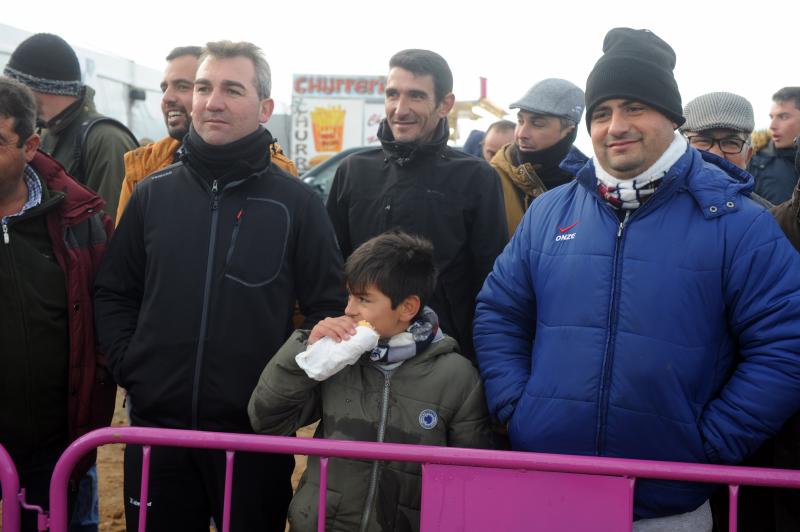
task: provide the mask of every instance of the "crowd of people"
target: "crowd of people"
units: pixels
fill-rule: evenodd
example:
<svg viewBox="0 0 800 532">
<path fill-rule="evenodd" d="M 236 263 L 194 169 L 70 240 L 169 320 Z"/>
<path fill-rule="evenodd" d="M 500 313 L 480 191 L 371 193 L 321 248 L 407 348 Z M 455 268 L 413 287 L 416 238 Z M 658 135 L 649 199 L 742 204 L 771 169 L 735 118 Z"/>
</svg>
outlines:
<svg viewBox="0 0 800 532">
<path fill-rule="evenodd" d="M 273 111 L 270 69 L 262 51 L 252 43 L 223 41 L 175 48 L 168 54 L 161 89 L 167 137 L 139 148 L 126 126 L 97 112 L 72 47 L 55 34 L 35 34 L 17 46 L 0 78 L 0 294 L 7 307 L 0 322 L 0 441 L 15 461 L 27 502 L 47 508 L 49 480 L 56 461 L 70 441 L 110 422 L 117 385 L 125 390 L 130 423 L 136 426 L 286 435 L 317 422 L 316 437 L 355 440 L 800 469 L 800 86 L 775 92 L 768 143 L 756 151 L 751 102 L 731 92 L 711 92 L 684 104 L 673 72 L 677 59 L 670 45 L 648 30 L 616 28 L 609 31 L 583 89 L 564 79 L 542 78 L 510 106 L 518 120 L 493 123 L 472 154 L 449 147 L 447 117 L 455 103 L 452 72 L 443 56 L 429 50 L 402 49 L 389 60 L 379 146 L 345 158 L 336 173 L 326 206 L 296 175 L 297 169 L 266 128 Z M 222 518 L 225 453 L 181 448 L 153 448 L 147 501 L 139 501 L 142 447 L 126 446 L 124 499 L 127 530 L 138 530 L 139 507 L 146 503 L 150 531 L 203 531 Z M 330 459 L 327 530 L 419 530 L 421 468 L 417 464 Z M 231 530 L 285 530 L 316 530 L 319 462 L 313 458 L 293 495 L 291 456 L 239 452 L 234 464 Z M 632 515 L 636 532 L 727 530 L 727 501 L 713 485 L 638 479 Z M 800 529 L 800 498 L 792 492 L 751 488 L 741 493 L 740 531 Z M 69 499 L 73 532 L 97 530 L 97 477 L 90 455 L 74 470 Z M 345 364 L 308 366 L 305 356 L 322 343 L 351 347 L 367 327 L 376 341 L 353 352 Z M 573 145 L 583 118 L 594 152 L 585 155 Z M 23 530 L 37 530 L 35 515 L 25 512 Z"/>
</svg>

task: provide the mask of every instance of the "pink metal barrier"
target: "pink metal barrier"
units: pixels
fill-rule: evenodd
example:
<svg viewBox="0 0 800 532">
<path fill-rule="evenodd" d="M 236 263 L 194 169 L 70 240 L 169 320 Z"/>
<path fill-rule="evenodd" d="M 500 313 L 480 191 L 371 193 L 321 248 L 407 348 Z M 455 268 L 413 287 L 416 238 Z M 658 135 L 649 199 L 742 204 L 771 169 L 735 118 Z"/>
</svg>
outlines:
<svg viewBox="0 0 800 532">
<path fill-rule="evenodd" d="M 312 455 L 320 456 L 319 532 L 325 529 L 327 466 L 328 457 L 423 463 L 421 531 L 426 532 L 544 529 L 553 532 L 581 530 L 631 531 L 633 489 L 636 477 L 728 484 L 730 497 L 730 532 L 736 532 L 738 485 L 800 488 L 800 471 L 794 471 L 637 460 L 390 444 L 175 430 L 125 427 L 99 429 L 78 439 L 63 454 L 55 468 L 50 487 L 51 510 L 46 524 L 55 532 L 67 532 L 67 485 L 71 471 L 80 458 L 98 446 L 114 443 L 127 443 L 143 445 L 142 480 L 139 515 L 139 531 L 145 530 L 150 446 L 170 446 L 226 450 L 227 462 L 222 531 L 229 532 L 234 453 L 238 451 Z"/>
<path fill-rule="evenodd" d="M 3 446 L 0 444 L 0 484 L 2 491 L 2 530 L 8 532 L 18 532 L 20 529 L 20 509 L 18 498 L 20 490 L 19 479 L 16 468 L 10 456 Z"/>
</svg>

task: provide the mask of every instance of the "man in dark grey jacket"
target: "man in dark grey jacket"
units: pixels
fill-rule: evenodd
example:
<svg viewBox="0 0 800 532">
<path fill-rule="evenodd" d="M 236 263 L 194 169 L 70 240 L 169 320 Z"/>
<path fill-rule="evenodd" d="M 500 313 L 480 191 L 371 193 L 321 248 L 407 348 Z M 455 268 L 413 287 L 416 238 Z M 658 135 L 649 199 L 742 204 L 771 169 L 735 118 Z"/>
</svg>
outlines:
<svg viewBox="0 0 800 532">
<path fill-rule="evenodd" d="M 457 340 L 462 354 L 474 360 L 471 334 L 476 295 L 508 238 L 502 192 L 497 174 L 487 162 L 448 147 L 449 130 L 447 116 L 456 101 L 452 91 L 453 77 L 447 62 L 433 51 L 412 49 L 399 52 L 390 60 L 385 97 L 386 117 L 378 129 L 382 147 L 355 154 L 345 160 L 338 169 L 326 205 L 345 259 L 364 241 L 389 229 L 397 229 L 427 238 L 433 243 L 439 280 L 430 305 L 438 314 L 443 331 Z"/>
<path fill-rule="evenodd" d="M 323 317 L 341 314 L 344 304 L 341 257 L 321 201 L 309 187 L 270 164 L 271 134 L 259 125 L 271 116 L 270 69 L 260 50 L 251 43 L 208 43 L 195 79 L 191 129 L 184 140 L 185 153 L 179 162 L 155 173 L 137 185 L 110 246 L 96 284 L 98 336 L 117 382 L 129 391 L 132 425 L 251 433 L 246 407 L 261 370 L 290 334 L 295 300 L 306 319 L 307 328 Z M 225 465 L 224 453 L 161 447 L 153 452 L 147 530 L 207 531 L 210 515 L 221 523 Z M 235 461 L 231 529 L 283 531 L 291 490 L 292 456 L 238 453 Z M 126 446 L 126 517 L 128 530 L 137 530 L 141 460 L 139 449 Z"/>
</svg>

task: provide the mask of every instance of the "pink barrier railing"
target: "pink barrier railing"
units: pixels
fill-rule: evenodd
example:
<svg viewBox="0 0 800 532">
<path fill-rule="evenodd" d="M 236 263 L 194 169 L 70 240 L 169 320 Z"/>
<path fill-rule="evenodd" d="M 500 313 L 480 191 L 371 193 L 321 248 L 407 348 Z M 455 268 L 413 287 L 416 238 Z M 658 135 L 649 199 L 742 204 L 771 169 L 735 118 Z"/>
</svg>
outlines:
<svg viewBox="0 0 800 532">
<path fill-rule="evenodd" d="M 20 507 L 18 499 L 20 490 L 18 473 L 14 464 L 10 456 L 3 446 L 0 444 L 0 484 L 2 496 L 2 530 L 9 532 L 17 532 L 20 528 Z"/>
<path fill-rule="evenodd" d="M 405 461 L 423 463 L 422 510 L 421 527 L 423 531 L 486 530 L 483 512 L 492 519 L 493 529 L 520 529 L 514 524 L 523 521 L 530 530 L 533 517 L 549 531 L 585 529 L 602 530 L 631 530 L 633 489 L 636 477 L 646 478 L 728 484 L 730 499 L 730 532 L 736 532 L 738 486 L 745 485 L 800 488 L 800 471 L 779 470 L 623 459 L 375 443 L 161 429 L 125 427 L 99 429 L 78 439 L 62 454 L 53 474 L 50 490 L 51 509 L 47 523 L 53 532 L 67 532 L 67 486 L 71 471 L 81 457 L 98 446 L 115 443 L 127 443 L 143 445 L 142 481 L 139 512 L 139 531 L 145 530 L 150 446 L 170 446 L 226 450 L 227 462 L 222 531 L 229 532 L 234 452 L 239 451 L 311 455 L 320 456 L 319 532 L 325 530 L 327 459 L 331 457 L 389 461 Z M 501 512 L 503 503 L 512 504 L 513 512 Z M 516 501 L 509 499 L 514 494 L 521 498 Z M 538 490 L 536 497 L 530 490 Z"/>
</svg>

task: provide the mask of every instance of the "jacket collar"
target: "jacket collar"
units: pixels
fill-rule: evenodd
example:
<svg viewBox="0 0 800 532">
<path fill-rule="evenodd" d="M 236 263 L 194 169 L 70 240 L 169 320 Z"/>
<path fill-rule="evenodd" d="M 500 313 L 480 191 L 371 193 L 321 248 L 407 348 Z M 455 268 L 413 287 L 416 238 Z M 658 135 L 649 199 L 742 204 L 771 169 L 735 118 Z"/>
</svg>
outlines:
<svg viewBox="0 0 800 532">
<path fill-rule="evenodd" d="M 63 225 L 74 225 L 93 213 L 101 211 L 105 205 L 105 201 L 98 195 L 76 181 L 67 174 L 63 166 L 57 161 L 41 151 L 37 152 L 30 164 L 42 180 L 45 187 L 54 193 L 64 193 L 64 199 L 58 204 L 59 214 Z"/>
<path fill-rule="evenodd" d="M 94 89 L 88 86 L 84 86 L 84 90 L 82 96 L 56 116 L 51 119 L 46 125 L 47 129 L 56 134 L 60 133 L 70 125 L 84 112 L 95 112 L 94 95 Z"/>
<path fill-rule="evenodd" d="M 175 154 L 182 144 L 181 141 L 174 139 L 170 136 L 166 136 L 160 140 L 135 149 L 125 154 L 133 162 L 140 165 L 142 170 L 155 167 L 171 164 L 176 160 Z"/>
<path fill-rule="evenodd" d="M 519 165 L 514 165 L 514 143 L 513 142 L 504 146 L 495 156 L 491 162 L 500 170 L 505 172 L 511 176 L 517 186 L 517 180 L 529 180 L 531 183 L 530 191 L 525 191 L 526 195 L 534 198 L 549 190 L 531 163 L 523 163 Z M 576 147 L 573 144 L 569 149 L 563 161 L 559 164 L 559 168 L 571 176 L 576 175 L 569 168 L 581 168 L 589 159 Z"/>
<path fill-rule="evenodd" d="M 382 120 L 378 130 L 378 136 L 387 159 L 393 161 L 401 167 L 415 161 L 443 152 L 447 145 L 447 141 L 449 137 L 449 126 L 446 118 L 442 118 L 437 126 L 431 141 L 418 143 L 416 142 L 402 142 L 396 141 L 386 119 Z"/>
<path fill-rule="evenodd" d="M 403 366 L 410 367 L 428 363 L 432 360 L 440 356 L 455 352 L 456 353 L 462 353 L 456 340 L 445 334 L 441 339 L 433 342 L 419 354 L 403 362 Z M 370 352 L 366 352 L 358 359 L 358 364 L 362 366 L 370 366 L 374 367 L 377 365 L 370 359 Z"/>
<path fill-rule="evenodd" d="M 690 146 L 681 157 L 668 171 L 655 195 L 642 208 L 652 209 L 658 206 L 680 190 L 688 191 L 700 207 L 706 219 L 715 218 L 739 209 L 739 194 L 748 195 L 753 191 L 754 182 L 751 175 L 725 160 L 707 152 L 700 152 Z M 588 160 L 581 167 L 580 159 L 570 154 L 562 164 L 562 168 L 575 173 L 577 182 L 599 201 L 603 201 L 597 190 L 597 180 L 593 160 Z"/>
<path fill-rule="evenodd" d="M 504 146 L 495 156 L 492 160 L 492 164 L 500 170 L 508 175 L 515 187 L 522 191 L 528 197 L 534 198 L 544 193 L 547 189 L 531 163 L 526 162 L 515 166 L 514 153 L 514 143 L 512 142 Z"/>
<path fill-rule="evenodd" d="M 791 159 L 793 162 L 796 152 L 797 148 L 793 146 L 787 148 L 783 148 L 779 149 L 774 146 L 774 141 L 770 140 L 768 144 L 761 150 L 756 153 L 769 157 L 775 157 Z"/>
<path fill-rule="evenodd" d="M 728 212 L 735 212 L 739 208 L 738 204 L 741 199 L 736 197 L 742 195 L 748 196 L 754 191 L 754 179 L 750 174 L 726 160 L 709 152 L 692 149 L 693 155 L 693 161 L 690 171 L 693 177 L 689 182 L 688 190 L 697 200 L 706 218 L 714 218 Z"/>
</svg>

